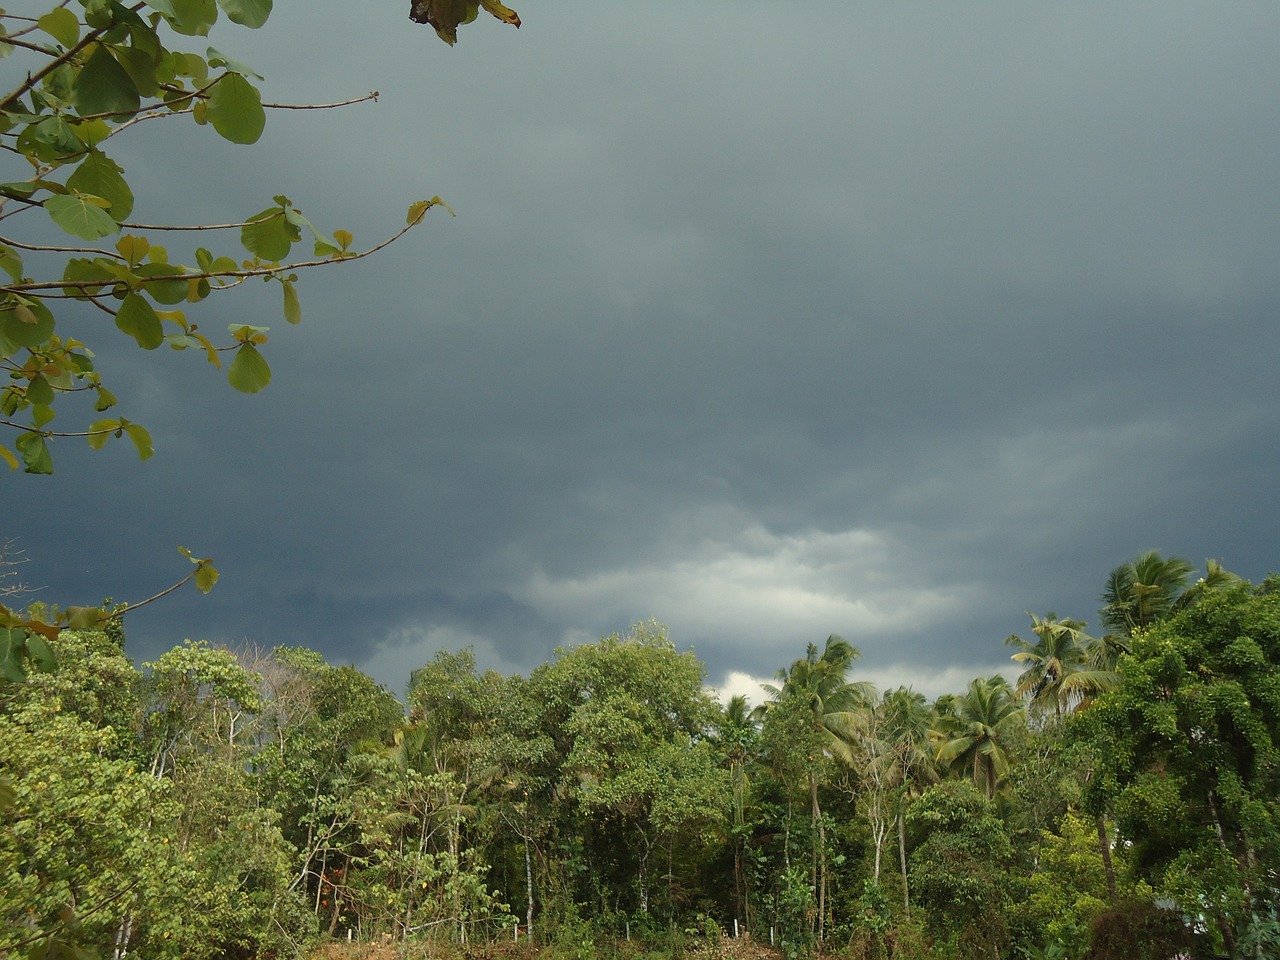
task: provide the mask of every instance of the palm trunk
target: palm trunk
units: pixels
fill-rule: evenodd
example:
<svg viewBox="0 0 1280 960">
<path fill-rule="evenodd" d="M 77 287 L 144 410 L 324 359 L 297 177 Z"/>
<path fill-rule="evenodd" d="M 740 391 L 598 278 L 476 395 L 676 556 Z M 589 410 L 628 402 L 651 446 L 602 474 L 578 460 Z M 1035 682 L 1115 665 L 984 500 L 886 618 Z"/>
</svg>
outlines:
<svg viewBox="0 0 1280 960">
<path fill-rule="evenodd" d="M 911 915 L 906 853 L 904 804 L 899 809 L 898 818 L 899 858 L 902 877 L 905 915 L 909 920 Z"/>
<path fill-rule="evenodd" d="M 825 867 L 825 828 L 821 818 L 818 794 L 818 783 L 816 771 L 810 771 L 811 808 L 812 824 L 814 829 L 815 841 L 812 869 L 818 899 L 817 944 L 823 943 L 825 912 L 826 886 Z"/>
</svg>

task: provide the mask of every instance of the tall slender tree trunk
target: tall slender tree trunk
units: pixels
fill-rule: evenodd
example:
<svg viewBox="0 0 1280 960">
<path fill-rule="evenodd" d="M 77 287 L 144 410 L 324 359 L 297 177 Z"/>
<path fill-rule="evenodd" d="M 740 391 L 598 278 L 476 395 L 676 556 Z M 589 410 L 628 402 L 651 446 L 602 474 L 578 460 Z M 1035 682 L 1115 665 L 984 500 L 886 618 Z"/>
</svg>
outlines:
<svg viewBox="0 0 1280 960">
<path fill-rule="evenodd" d="M 899 859 L 903 885 L 904 907 L 906 916 L 909 920 L 911 915 L 909 892 L 905 838 L 905 828 L 904 803 L 899 807 L 898 819 Z"/>
<path fill-rule="evenodd" d="M 816 771 L 810 771 L 811 810 L 812 824 L 814 831 L 814 844 L 812 869 L 818 899 L 817 939 L 818 945 L 823 942 L 825 918 L 826 885 L 825 866 L 825 827 L 822 821 L 818 795 L 818 783 Z"/>
<path fill-rule="evenodd" d="M 524 837 L 524 850 L 527 908 L 526 909 L 526 932 L 528 942 L 532 943 L 534 938 L 534 895 L 532 861 L 529 837 Z"/>
<path fill-rule="evenodd" d="M 1111 846 L 1105 820 L 1105 814 L 1100 814 L 1097 818 L 1097 830 L 1100 852 L 1105 872 L 1110 899 L 1114 903 L 1118 897 L 1114 870 L 1111 853 Z"/>
<path fill-rule="evenodd" d="M 649 911 L 648 864 L 651 851 L 651 842 L 642 828 L 636 827 L 641 836 L 642 850 L 639 867 L 640 901 L 640 913 L 647 915 Z"/>
</svg>

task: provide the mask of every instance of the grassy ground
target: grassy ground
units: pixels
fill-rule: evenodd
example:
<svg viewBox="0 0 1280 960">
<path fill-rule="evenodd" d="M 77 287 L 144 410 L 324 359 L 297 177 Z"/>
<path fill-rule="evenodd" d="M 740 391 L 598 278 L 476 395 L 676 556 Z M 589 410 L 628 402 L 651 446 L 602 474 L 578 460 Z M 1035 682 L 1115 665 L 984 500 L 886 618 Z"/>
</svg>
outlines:
<svg viewBox="0 0 1280 960">
<path fill-rule="evenodd" d="M 325 945 L 313 954 L 311 960 L 591 960 L 595 957 L 611 960 L 677 960 L 670 952 L 663 950 L 650 950 L 638 943 L 620 943 L 599 946 L 590 952 L 582 948 L 569 952 L 553 946 L 541 947 L 506 942 L 484 945 L 436 947 L 422 943 L 403 944 L 389 940 L 370 943 L 333 943 Z M 713 941 L 701 939 L 687 941 L 678 960 L 780 960 L 782 952 L 756 943 L 748 937 L 735 938 L 723 937 Z"/>
</svg>

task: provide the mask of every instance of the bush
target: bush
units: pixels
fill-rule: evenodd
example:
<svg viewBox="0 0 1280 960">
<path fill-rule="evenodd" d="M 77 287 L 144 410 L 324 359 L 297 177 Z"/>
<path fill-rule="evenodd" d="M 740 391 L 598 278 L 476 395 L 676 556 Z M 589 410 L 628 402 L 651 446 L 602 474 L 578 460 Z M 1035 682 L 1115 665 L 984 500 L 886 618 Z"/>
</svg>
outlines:
<svg viewBox="0 0 1280 960">
<path fill-rule="evenodd" d="M 1190 952 L 1192 945 L 1192 936 L 1178 913 L 1160 908 L 1149 902 L 1129 902 L 1097 915 L 1090 924 L 1087 960 L 1170 960 Z"/>
</svg>

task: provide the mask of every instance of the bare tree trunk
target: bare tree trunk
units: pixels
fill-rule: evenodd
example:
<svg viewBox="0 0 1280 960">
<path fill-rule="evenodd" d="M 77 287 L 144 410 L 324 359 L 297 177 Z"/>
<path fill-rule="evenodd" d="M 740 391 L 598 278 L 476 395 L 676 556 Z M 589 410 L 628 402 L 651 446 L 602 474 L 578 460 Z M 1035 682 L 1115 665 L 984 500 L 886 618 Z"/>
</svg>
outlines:
<svg viewBox="0 0 1280 960">
<path fill-rule="evenodd" d="M 527 905 L 526 910 L 526 925 L 528 942 L 532 943 L 534 936 L 534 901 L 533 884 L 532 861 L 529 837 L 524 837 L 524 856 L 525 864 Z"/>
<path fill-rule="evenodd" d="M 1107 881 L 1108 891 L 1110 898 L 1113 903 L 1117 900 L 1117 890 L 1114 869 L 1111 854 L 1111 847 L 1104 814 L 1099 814 L 1097 821 L 1097 829 L 1100 852 Z"/>
<path fill-rule="evenodd" d="M 639 867 L 640 899 L 640 912 L 647 915 L 649 911 L 648 868 L 648 860 L 650 852 L 650 844 L 642 829 L 640 830 L 642 842 L 642 852 Z"/>
<path fill-rule="evenodd" d="M 818 796 L 818 784 L 816 772 L 811 770 L 810 775 L 811 809 L 812 821 L 815 832 L 815 844 L 813 852 L 813 873 L 818 899 L 817 944 L 822 944 L 824 935 L 826 888 L 825 863 L 825 828 L 822 822 Z"/>
</svg>

